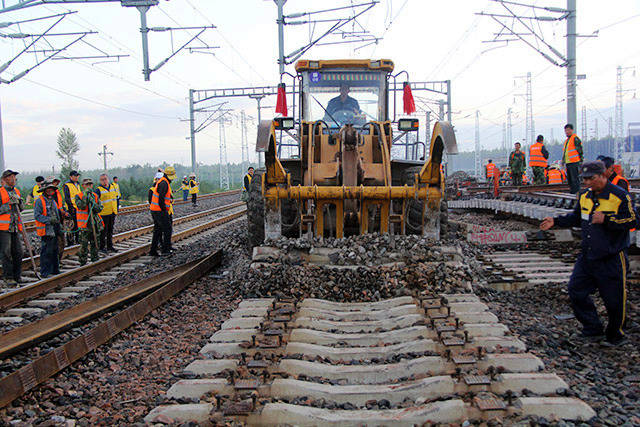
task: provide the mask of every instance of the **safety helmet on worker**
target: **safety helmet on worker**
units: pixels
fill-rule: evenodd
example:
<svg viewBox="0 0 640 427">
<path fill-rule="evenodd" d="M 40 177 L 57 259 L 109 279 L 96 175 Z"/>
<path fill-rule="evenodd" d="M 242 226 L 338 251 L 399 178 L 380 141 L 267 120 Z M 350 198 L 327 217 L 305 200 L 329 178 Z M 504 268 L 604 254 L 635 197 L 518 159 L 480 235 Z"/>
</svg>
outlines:
<svg viewBox="0 0 640 427">
<path fill-rule="evenodd" d="M 167 177 L 170 180 L 174 180 L 176 177 L 176 171 L 174 167 L 173 166 L 169 166 L 164 169 L 164 173 Z"/>
</svg>

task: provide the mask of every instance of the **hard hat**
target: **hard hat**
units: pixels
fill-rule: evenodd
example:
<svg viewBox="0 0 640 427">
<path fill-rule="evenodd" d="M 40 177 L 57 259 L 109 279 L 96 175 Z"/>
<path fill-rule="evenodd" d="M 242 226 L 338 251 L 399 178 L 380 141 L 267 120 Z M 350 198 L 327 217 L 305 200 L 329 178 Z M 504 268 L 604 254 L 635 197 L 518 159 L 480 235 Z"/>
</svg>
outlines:
<svg viewBox="0 0 640 427">
<path fill-rule="evenodd" d="M 167 175 L 168 179 L 173 180 L 176 178 L 176 172 L 174 167 L 170 166 L 164 169 L 164 174 Z"/>
<path fill-rule="evenodd" d="M 157 172 L 154 177 L 154 179 L 159 179 L 163 178 L 164 174 L 161 172 Z"/>
</svg>

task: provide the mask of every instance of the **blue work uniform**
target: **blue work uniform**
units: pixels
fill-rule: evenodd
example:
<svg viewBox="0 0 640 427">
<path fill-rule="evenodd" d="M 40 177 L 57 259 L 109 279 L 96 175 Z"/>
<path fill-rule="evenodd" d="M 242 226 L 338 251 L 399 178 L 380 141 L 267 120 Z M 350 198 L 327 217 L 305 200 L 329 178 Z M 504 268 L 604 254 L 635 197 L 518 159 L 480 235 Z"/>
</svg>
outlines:
<svg viewBox="0 0 640 427">
<path fill-rule="evenodd" d="M 326 110 L 329 114 L 333 114 L 338 111 L 347 110 L 356 113 L 360 111 L 359 104 L 357 100 L 349 96 L 346 97 L 344 102 L 342 101 L 340 95 L 330 100 L 327 106 Z"/>
<path fill-rule="evenodd" d="M 568 291 L 574 314 L 583 326 L 583 336 L 599 336 L 604 332 L 608 341 L 617 343 L 623 336 L 622 327 L 626 313 L 626 276 L 628 269 L 627 250 L 630 244 L 629 230 L 635 227 L 636 219 L 629 193 L 619 187 L 608 182 L 603 190 L 597 196 L 591 189 L 581 192 L 578 196 L 578 202 L 572 213 L 555 218 L 554 223 L 561 227 L 582 227 L 582 251 L 577 260 L 568 285 Z M 606 329 L 604 329 L 591 296 L 597 290 L 602 298 L 609 318 Z M 593 211 L 601 211 L 606 215 L 603 224 L 591 224 Z"/>
</svg>

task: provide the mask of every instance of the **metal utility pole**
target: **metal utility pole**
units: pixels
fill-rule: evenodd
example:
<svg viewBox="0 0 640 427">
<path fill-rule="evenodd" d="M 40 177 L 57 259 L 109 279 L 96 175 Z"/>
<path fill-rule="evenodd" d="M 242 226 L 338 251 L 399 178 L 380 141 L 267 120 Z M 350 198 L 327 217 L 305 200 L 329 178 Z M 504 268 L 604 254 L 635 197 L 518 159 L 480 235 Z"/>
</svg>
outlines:
<svg viewBox="0 0 640 427">
<path fill-rule="evenodd" d="M 0 170 L 4 171 L 5 169 L 4 145 L 3 140 L 3 134 L 1 106 L 0 108 Z"/>
<path fill-rule="evenodd" d="M 443 100 L 439 100 L 439 119 L 440 121 L 444 121 L 445 119 L 445 109 L 444 104 L 445 106 L 445 101 Z"/>
<path fill-rule="evenodd" d="M 220 183 L 220 188 L 225 190 L 229 190 L 230 186 L 229 179 L 229 173 L 227 155 L 226 139 L 225 130 L 225 121 L 224 117 L 220 117 L 219 122 L 219 161 Z"/>
<path fill-rule="evenodd" d="M 474 173 L 476 178 L 478 179 L 480 178 L 481 162 L 481 152 L 480 135 L 479 118 L 480 112 L 476 109 L 475 120 L 475 154 Z"/>
<path fill-rule="evenodd" d="M 512 136 L 512 108 L 509 108 L 507 114 L 507 127 L 505 150 L 508 152 L 510 148 L 513 143 Z"/>
<path fill-rule="evenodd" d="M 526 145 L 529 146 L 535 143 L 535 132 L 533 120 L 533 110 L 532 89 L 531 72 L 528 72 L 526 78 L 526 139 Z"/>
<path fill-rule="evenodd" d="M 243 174 L 248 169 L 249 165 L 249 156 L 248 139 L 248 135 L 247 122 L 244 110 L 241 110 L 241 142 L 242 158 Z"/>
<path fill-rule="evenodd" d="M 140 14 L 140 19 L 141 25 L 140 29 L 142 41 L 143 67 L 143 73 L 145 81 L 149 81 L 151 72 L 150 67 L 149 55 L 148 44 L 148 34 L 149 30 L 147 24 L 146 14 L 150 7 L 151 6 L 145 5 L 147 6 L 136 6 Z"/>
<path fill-rule="evenodd" d="M 107 166 L 107 155 L 109 155 L 113 156 L 115 154 L 112 152 L 108 152 L 107 149 L 107 145 L 103 145 L 103 147 L 102 152 L 99 152 L 98 155 L 103 157 L 103 168 L 105 173 L 106 173 L 108 169 Z"/>
<path fill-rule="evenodd" d="M 427 110 L 426 114 L 425 123 L 425 151 L 424 155 L 426 160 L 429 156 L 430 151 L 431 133 L 431 112 Z M 417 151 L 417 146 L 416 149 Z"/>
<path fill-rule="evenodd" d="M 285 67 L 284 40 L 284 18 L 283 7 L 287 0 L 274 0 L 277 6 L 277 10 L 278 16 L 277 20 L 278 28 L 278 36 L 279 54 L 278 58 L 279 70 L 280 77 L 284 73 Z"/>
<path fill-rule="evenodd" d="M 190 135 L 191 157 L 191 168 L 192 172 L 197 174 L 196 146 L 195 135 L 196 134 L 195 127 L 195 116 L 193 100 L 193 89 L 189 89 L 189 94 L 190 116 L 189 120 L 190 128 Z"/>
<path fill-rule="evenodd" d="M 623 76 L 625 71 L 630 70 L 634 70 L 635 75 L 635 71 L 634 67 L 625 67 L 617 66 L 617 72 L 616 95 L 615 111 L 614 142 L 614 158 L 617 160 L 621 160 L 621 154 L 625 151 L 624 142 L 624 117 L 623 106 L 624 94 L 633 90 L 623 90 Z"/>
<path fill-rule="evenodd" d="M 582 109 L 581 122 L 582 120 L 580 132 L 585 137 L 585 143 L 588 139 L 587 117 L 587 113 L 586 106 L 583 106 Z"/>
<path fill-rule="evenodd" d="M 567 91 L 567 121 L 575 126 L 577 121 L 577 101 L 576 97 L 577 81 L 576 41 L 578 36 L 576 27 L 577 15 L 576 0 L 567 0 L 566 10 L 558 7 L 544 6 L 504 0 L 493 0 L 501 5 L 508 14 L 503 14 L 481 12 L 477 15 L 488 16 L 501 26 L 500 30 L 493 39 L 486 42 L 508 43 L 512 41 L 521 41 L 536 51 L 551 63 L 559 67 L 566 67 Z M 538 24 L 540 22 L 556 22 L 566 20 L 566 56 L 546 41 Z M 534 11 L 533 16 L 523 16 L 512 11 L 516 7 L 526 7 Z M 541 16 L 537 13 L 541 10 L 558 15 L 552 16 Z M 581 79 L 586 77 L 579 75 Z"/>
<path fill-rule="evenodd" d="M 594 121 L 594 139 L 597 140 L 599 139 L 598 119 L 599 118 L 595 118 Z"/>
<path fill-rule="evenodd" d="M 505 151 L 507 150 L 507 130 L 506 123 L 503 122 L 502 141 L 502 150 Z"/>
</svg>

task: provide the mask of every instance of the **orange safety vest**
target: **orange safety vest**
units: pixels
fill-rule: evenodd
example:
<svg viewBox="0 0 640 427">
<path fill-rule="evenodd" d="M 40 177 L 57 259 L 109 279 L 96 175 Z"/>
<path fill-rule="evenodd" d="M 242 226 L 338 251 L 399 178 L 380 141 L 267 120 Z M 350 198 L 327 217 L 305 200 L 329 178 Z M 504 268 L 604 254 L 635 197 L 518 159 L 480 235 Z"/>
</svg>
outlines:
<svg viewBox="0 0 640 427">
<path fill-rule="evenodd" d="M 60 210 L 64 210 L 63 199 L 63 197 L 60 191 L 61 190 L 56 190 L 55 196 L 56 198 L 56 203 L 58 207 Z"/>
<path fill-rule="evenodd" d="M 522 176 L 522 182 L 523 184 L 527 184 L 528 183 L 528 179 L 526 173 L 523 173 Z"/>
<path fill-rule="evenodd" d="M 568 156 L 568 163 L 576 163 L 581 161 L 579 152 L 577 150 L 574 142 L 577 134 L 573 134 L 564 142 L 563 155 L 563 161 L 566 152 Z"/>
<path fill-rule="evenodd" d="M 612 182 L 613 185 L 618 185 L 618 182 L 621 181 L 625 181 L 627 184 L 627 188 L 630 188 L 629 183 L 629 181 L 624 177 L 620 175 L 616 175 L 611 182 Z"/>
<path fill-rule="evenodd" d="M 499 171 L 497 167 L 494 163 L 488 163 L 486 166 L 487 177 L 490 178 L 495 177 L 499 177 Z"/>
<path fill-rule="evenodd" d="M 548 165 L 547 159 L 544 158 L 542 151 L 543 143 L 537 142 L 530 146 L 530 153 L 529 166 L 534 167 L 547 167 Z"/>
<path fill-rule="evenodd" d="M 84 209 L 77 209 L 76 213 L 77 223 L 79 229 L 86 229 L 88 224 L 89 216 L 89 206 Z M 93 191 L 92 194 L 97 204 L 98 202 L 98 197 Z M 82 200 L 84 193 L 80 192 L 78 195 Z"/>
<path fill-rule="evenodd" d="M 10 213 L 0 214 L 0 231 L 9 231 L 11 221 L 11 217 Z M 8 203 L 10 199 L 9 193 L 3 185 L 0 189 L 0 197 L 2 204 Z M 15 190 L 18 197 L 22 197 L 19 190 L 16 186 Z M 21 231 L 23 230 L 21 222 L 18 225 L 18 230 Z"/>
<path fill-rule="evenodd" d="M 172 191 L 169 182 L 166 177 L 162 177 L 152 188 L 152 197 L 150 206 L 150 210 L 158 212 L 161 211 L 159 202 L 160 198 L 160 194 L 158 193 L 157 188 L 158 184 L 164 180 L 167 184 L 168 188 L 167 193 L 163 195 L 165 202 L 166 207 L 167 205 L 167 212 L 171 212 L 172 199 L 173 199 L 172 195 Z"/>
<path fill-rule="evenodd" d="M 556 169 L 552 169 L 548 171 L 548 176 L 549 184 L 562 184 L 565 177 L 565 175 L 563 171 Z"/>
<path fill-rule="evenodd" d="M 37 235 L 42 237 L 46 235 L 46 224 L 35 220 L 36 227 L 36 231 Z M 46 201 L 43 195 L 42 195 L 38 198 L 42 200 L 41 201 L 43 208 L 43 215 L 47 217 L 47 212 Z M 59 202 L 61 202 L 61 197 L 62 196 L 58 197 Z M 59 196 L 59 191 L 58 194 Z"/>
</svg>

